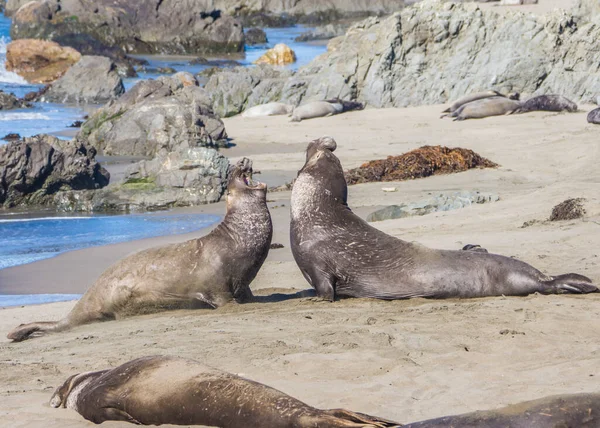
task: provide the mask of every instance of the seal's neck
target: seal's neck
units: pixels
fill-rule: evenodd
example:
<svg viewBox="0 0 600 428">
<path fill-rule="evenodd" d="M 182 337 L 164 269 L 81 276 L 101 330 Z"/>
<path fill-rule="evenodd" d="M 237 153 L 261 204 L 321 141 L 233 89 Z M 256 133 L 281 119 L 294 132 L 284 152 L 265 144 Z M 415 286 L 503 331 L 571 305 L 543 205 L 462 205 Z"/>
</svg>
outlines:
<svg viewBox="0 0 600 428">
<path fill-rule="evenodd" d="M 301 173 L 295 182 L 292 191 L 291 205 L 292 209 L 292 217 L 297 219 L 308 214 L 328 214 L 328 209 L 342 207 L 348 210 L 347 201 L 347 187 L 343 176 L 339 183 L 332 183 L 328 180 L 323 179 L 306 173 Z"/>
<path fill-rule="evenodd" d="M 223 221 L 220 226 L 221 230 L 234 240 L 237 245 L 253 249 L 257 249 L 266 244 L 269 245 L 272 233 L 272 226 L 271 217 L 265 200 L 260 203 L 236 204 L 235 206 L 229 207 Z"/>
</svg>

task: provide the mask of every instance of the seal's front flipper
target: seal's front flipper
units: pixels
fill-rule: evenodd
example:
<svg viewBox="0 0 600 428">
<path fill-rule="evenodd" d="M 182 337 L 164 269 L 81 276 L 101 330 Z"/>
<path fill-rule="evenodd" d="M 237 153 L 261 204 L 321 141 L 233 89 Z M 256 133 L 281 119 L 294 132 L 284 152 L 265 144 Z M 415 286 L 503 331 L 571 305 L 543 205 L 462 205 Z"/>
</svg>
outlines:
<svg viewBox="0 0 600 428">
<path fill-rule="evenodd" d="M 566 293 L 585 294 L 599 291 L 597 286 L 592 283 L 591 279 L 579 274 L 570 273 L 553 277 L 552 280 L 543 283 L 548 287 L 548 291 L 544 290 L 543 292 L 562 294 Z"/>
</svg>

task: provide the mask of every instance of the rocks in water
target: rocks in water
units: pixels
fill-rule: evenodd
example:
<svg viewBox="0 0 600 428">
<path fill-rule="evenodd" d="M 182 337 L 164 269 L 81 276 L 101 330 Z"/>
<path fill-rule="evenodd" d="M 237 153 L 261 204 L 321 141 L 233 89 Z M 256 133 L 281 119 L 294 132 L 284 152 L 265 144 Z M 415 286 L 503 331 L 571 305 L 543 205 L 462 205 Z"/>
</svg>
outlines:
<svg viewBox="0 0 600 428">
<path fill-rule="evenodd" d="M 549 220 L 552 221 L 567 220 L 571 220 L 581 218 L 585 215 L 586 211 L 582 203 L 585 202 L 585 198 L 570 198 L 555 206 L 552 210 Z"/>
<path fill-rule="evenodd" d="M 83 124 L 77 138 L 86 140 L 105 155 L 139 156 L 154 157 L 160 152 L 182 151 L 203 146 L 223 146 L 227 144 L 227 135 L 222 121 L 212 111 L 210 94 L 202 88 L 198 87 L 195 78 L 189 73 L 181 72 L 169 77 L 162 76 L 155 80 L 141 81 L 118 99 L 97 111 Z"/>
<path fill-rule="evenodd" d="M 49 83 L 54 81 L 63 76 L 67 70 L 81 59 L 81 54 L 72 48 L 60 46 L 58 43 L 43 40 L 29 39 L 22 39 L 13 41 L 7 45 L 6 60 L 6 70 L 17 73 L 30 83 Z"/>
<path fill-rule="evenodd" d="M 499 166 L 493 162 L 468 149 L 458 148 L 449 148 L 441 146 L 425 146 L 398 156 L 390 156 L 384 160 L 370 161 L 357 168 L 346 171 L 345 176 L 348 184 L 356 184 L 370 182 L 399 181 L 464 171 L 474 168 L 489 168 Z"/>
<path fill-rule="evenodd" d="M 243 51 L 244 37 L 241 23 L 236 19 L 221 12 L 219 8 L 204 2 L 189 2 L 153 0 L 97 0 L 93 2 L 86 0 L 45 0 L 28 2 L 14 13 L 11 31 L 12 39 L 31 38 L 55 40 L 59 37 L 82 34 L 88 35 L 105 45 L 118 47 L 126 53 L 217 54 Z"/>
<path fill-rule="evenodd" d="M 85 211 L 89 212 L 106 211 L 126 212 L 165 209 L 178 206 L 187 206 L 218 202 L 226 189 L 229 160 L 212 148 L 192 148 L 180 152 L 162 153 L 152 160 L 140 162 L 129 167 L 123 182 L 113 184 L 101 190 L 92 192 L 62 192 L 56 196 L 55 203 L 60 211 Z"/>
<path fill-rule="evenodd" d="M 310 31 L 305 32 L 301 34 L 294 39 L 297 42 L 302 42 L 322 40 L 326 40 L 331 39 L 335 37 L 343 36 L 346 32 L 348 28 L 348 25 L 342 24 L 326 24 L 328 25 L 317 27 Z"/>
<path fill-rule="evenodd" d="M 212 74 L 205 86 L 206 90 L 212 95 L 214 112 L 223 117 L 228 117 L 240 113 L 247 108 L 276 100 L 283 96 L 284 87 L 288 78 L 292 76 L 293 72 L 264 65 L 260 65 L 256 67 L 236 67 L 231 69 L 219 70 Z"/>
<path fill-rule="evenodd" d="M 245 33 L 245 41 L 246 45 L 257 45 L 269 43 L 268 42 L 267 36 L 264 30 L 254 27 L 256 28 L 249 28 Z"/>
<path fill-rule="evenodd" d="M 116 98 L 125 92 L 121 77 L 118 75 L 115 64 L 108 58 L 97 56 L 83 56 L 80 61 L 70 68 L 61 78 L 54 82 L 45 94 L 45 100 L 63 103 L 103 103 Z"/>
<path fill-rule="evenodd" d="M 448 211 L 468 207 L 476 204 L 480 204 L 498 201 L 500 199 L 497 194 L 489 193 L 481 193 L 477 191 L 460 191 L 462 192 L 442 193 L 413 203 L 409 203 L 398 205 L 392 205 L 381 209 L 369 214 L 366 220 L 370 222 L 401 218 L 412 216 L 419 216 L 441 211 Z"/>
<path fill-rule="evenodd" d="M 78 120 L 76 121 L 75 121 L 70 125 L 68 126 L 71 128 L 81 128 L 83 121 Z"/>
<path fill-rule="evenodd" d="M 269 50 L 255 61 L 255 64 L 285 65 L 292 63 L 296 61 L 296 57 L 294 51 L 288 46 L 282 43 L 279 43 Z"/>
<path fill-rule="evenodd" d="M 23 99 L 17 98 L 14 94 L 5 92 L 0 89 L 0 111 L 4 110 L 8 110 L 22 108 L 26 108 L 31 107 L 31 104 L 27 101 Z"/>
<path fill-rule="evenodd" d="M 21 138 L 20 134 L 16 133 L 9 133 L 2 137 L 2 140 L 7 141 L 15 141 L 20 139 Z"/>
<path fill-rule="evenodd" d="M 62 141 L 55 137 L 47 135 L 39 135 L 12 142 L 0 147 L 0 204 L 6 208 L 26 204 L 43 205 L 52 203 L 54 195 L 59 191 L 70 190 L 97 189 L 108 185 L 110 174 L 95 161 L 95 149 L 88 145 L 75 141 Z"/>
</svg>

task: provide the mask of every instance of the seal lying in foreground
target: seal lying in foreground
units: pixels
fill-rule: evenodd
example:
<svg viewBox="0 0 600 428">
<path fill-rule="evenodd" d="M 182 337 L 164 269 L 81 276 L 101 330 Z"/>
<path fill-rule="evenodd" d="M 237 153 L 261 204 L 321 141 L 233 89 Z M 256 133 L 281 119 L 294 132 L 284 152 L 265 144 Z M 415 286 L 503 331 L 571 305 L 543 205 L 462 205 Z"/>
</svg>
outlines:
<svg viewBox="0 0 600 428">
<path fill-rule="evenodd" d="M 600 394 L 577 394 L 549 397 L 508 406 L 497 410 L 489 411 L 481 411 L 454 416 L 445 417 L 404 425 L 404 428 L 451 428 L 455 427 L 466 428 L 584 428 L 596 428 L 600 426 Z"/>
<path fill-rule="evenodd" d="M 344 101 L 337 99 L 330 100 L 309 102 L 297 107 L 293 111 L 291 121 L 293 122 L 297 122 L 308 119 L 323 117 L 327 117 L 333 115 L 342 113 L 353 110 L 361 110 L 365 107 L 362 103 L 349 101 Z"/>
<path fill-rule="evenodd" d="M 431 249 L 395 238 L 371 226 L 352 212 L 347 205 L 347 186 L 340 161 L 333 153 L 337 146 L 332 138 L 324 137 L 309 143 L 306 155 L 306 161 L 294 184 L 291 199 L 291 248 L 298 266 L 319 297 L 333 301 L 336 296 L 380 298 L 389 300 L 416 297 L 442 298 L 511 295 L 526 295 L 534 292 L 547 293 L 586 293 L 599 291 L 589 278 L 573 273 L 556 276 L 547 276 L 526 263 L 504 256 L 474 251 L 451 251 Z"/>
<path fill-rule="evenodd" d="M 290 428 L 397 427 L 398 423 L 342 409 L 324 410 L 317 409 L 268 386 L 225 372 L 205 366 L 193 360 L 164 356 L 150 356 L 133 360 L 113 369 L 77 374 L 70 377 L 54 392 L 50 402 L 51 406 L 69 408 L 78 412 L 86 419 L 96 423 L 113 420 L 149 425 L 171 424 L 182 425 L 200 425 L 230 428 L 262 427 L 267 428 Z"/>
<path fill-rule="evenodd" d="M 62 331 L 82 324 L 119 318 L 124 316 L 186 308 L 215 308 L 234 300 L 241 303 L 251 300 L 253 296 L 249 285 L 255 277 L 267 256 L 272 236 L 272 224 L 266 201 L 267 188 L 265 184 L 252 181 L 252 162 L 244 158 L 230 172 L 227 193 L 227 212 L 222 222 L 206 236 L 181 243 L 148 249 L 125 258 L 106 270 L 77 303 L 67 317 L 57 322 L 36 322 L 19 326 L 10 332 L 7 337 L 15 341 L 19 341 L 48 332 Z"/>
</svg>

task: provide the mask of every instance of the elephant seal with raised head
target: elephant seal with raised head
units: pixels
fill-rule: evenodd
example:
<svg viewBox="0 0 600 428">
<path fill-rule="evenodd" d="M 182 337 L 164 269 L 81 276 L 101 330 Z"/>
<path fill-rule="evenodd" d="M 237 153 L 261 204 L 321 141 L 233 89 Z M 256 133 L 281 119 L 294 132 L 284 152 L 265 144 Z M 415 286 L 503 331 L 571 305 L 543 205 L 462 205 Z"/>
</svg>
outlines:
<svg viewBox="0 0 600 428">
<path fill-rule="evenodd" d="M 276 102 L 273 102 L 254 106 L 247 109 L 242 113 L 242 117 L 249 118 L 261 117 L 277 115 L 288 115 L 292 113 L 294 109 L 293 105 Z"/>
<path fill-rule="evenodd" d="M 521 261 L 499 255 L 475 251 L 455 251 L 431 249 L 390 236 L 373 227 L 352 212 L 347 204 L 347 186 L 340 161 L 333 153 L 338 144 L 330 137 L 324 137 L 309 143 L 306 154 L 306 161 L 294 184 L 291 199 L 291 247 L 295 260 L 304 276 L 321 298 L 333 301 L 336 296 L 376 298 L 389 300 L 416 297 L 443 298 L 512 295 L 525 295 L 536 292 L 545 293 L 590 293 L 598 290 L 589 278 L 576 274 L 549 276 Z"/>
<path fill-rule="evenodd" d="M 576 112 L 578 108 L 577 104 L 563 96 L 554 94 L 549 95 L 542 95 L 533 97 L 521 103 L 520 112 L 541 111 L 560 112 L 564 111 L 571 112 Z"/>
<path fill-rule="evenodd" d="M 267 256 L 272 236 L 272 223 L 266 200 L 267 188 L 265 184 L 252 181 L 252 164 L 245 158 L 230 170 L 227 194 L 227 212 L 222 222 L 206 236 L 181 243 L 148 249 L 127 257 L 108 268 L 88 290 L 65 318 L 57 322 L 37 322 L 21 325 L 10 332 L 7 337 L 15 341 L 19 341 L 46 333 L 65 330 L 81 324 L 114 319 L 130 315 L 157 312 L 170 309 L 215 308 L 234 300 L 240 303 L 250 301 L 253 297 L 249 285 L 255 277 Z"/>
<path fill-rule="evenodd" d="M 479 411 L 460 415 L 443 417 L 404 425 L 404 428 L 451 428 L 455 427 L 466 428 L 594 428 L 600 427 L 600 394 L 595 393 L 591 394 L 577 394 L 553 396 L 512 405 L 490 411 Z"/>
<path fill-rule="evenodd" d="M 365 107 L 362 103 L 350 101 L 345 101 L 337 99 L 330 100 L 309 102 L 295 108 L 293 112 L 291 121 L 296 122 L 308 119 L 323 117 L 327 117 L 333 115 L 342 113 L 353 110 L 360 110 Z"/>
<path fill-rule="evenodd" d="M 263 427 L 267 428 L 341 428 L 364 427 L 379 428 L 401 426 L 397 423 L 343 409 L 321 410 L 308 405 L 282 392 L 262 384 L 206 366 L 193 360 L 164 356 L 150 356 L 133 360 L 113 369 L 77 374 L 70 377 L 55 391 L 50 401 L 51 406 L 57 408 L 62 407 L 75 410 L 86 419 L 96 423 L 112 420 L 148 425 L 174 424 L 179 425 L 199 425 L 229 428 Z"/>
</svg>

